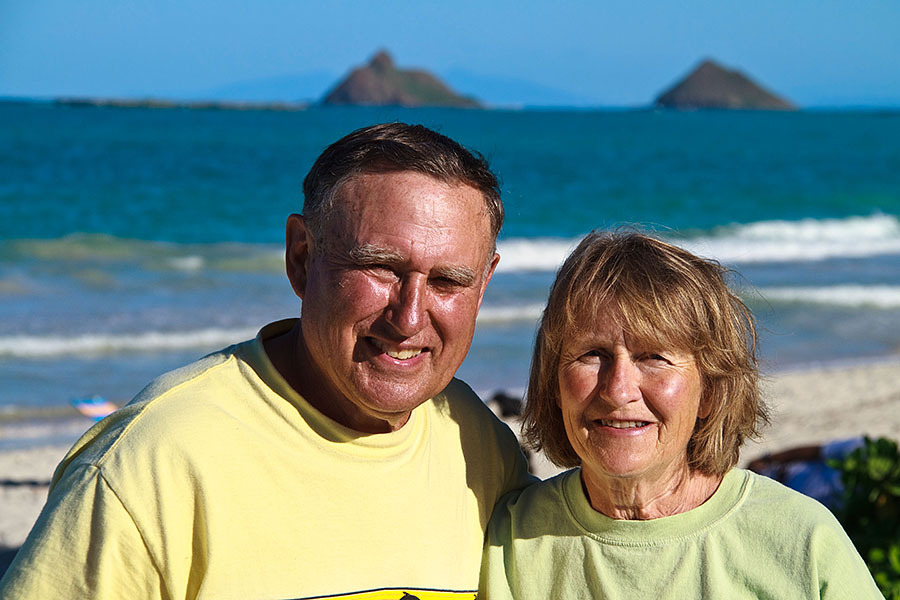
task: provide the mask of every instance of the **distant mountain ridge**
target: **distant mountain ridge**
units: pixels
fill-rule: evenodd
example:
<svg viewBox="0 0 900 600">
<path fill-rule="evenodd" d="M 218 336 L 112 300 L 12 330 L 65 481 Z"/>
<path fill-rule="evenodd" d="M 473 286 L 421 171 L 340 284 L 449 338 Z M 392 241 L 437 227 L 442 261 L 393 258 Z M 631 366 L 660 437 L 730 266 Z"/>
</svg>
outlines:
<svg viewBox="0 0 900 600">
<path fill-rule="evenodd" d="M 445 83 L 429 72 L 417 69 L 398 69 L 390 55 L 382 50 L 377 53 L 366 66 L 356 68 L 322 99 L 322 105 L 337 105 L 401 106 L 408 107 L 435 106 L 470 108 L 480 107 L 480 103 L 472 98 L 459 95 L 449 88 Z"/>
<path fill-rule="evenodd" d="M 52 100 L 58 103 L 81 106 L 265 110 L 300 110 L 318 105 L 342 105 L 420 107 L 511 108 L 647 109 L 652 107 L 681 110 L 714 109 L 793 110 L 797 107 L 786 99 L 766 89 L 738 70 L 731 70 L 709 59 L 703 61 L 684 77 L 647 104 L 616 105 L 562 90 L 507 76 L 482 75 L 456 68 L 447 71 L 442 79 L 423 69 L 399 69 L 386 51 L 378 51 L 367 65 L 356 68 L 336 83 L 335 72 L 317 71 L 299 75 L 262 78 L 238 82 L 201 93 L 195 92 L 156 96 L 108 98 L 100 97 L 60 97 Z M 480 99 L 456 92 L 444 81 L 449 81 L 456 89 L 477 90 Z"/>
<path fill-rule="evenodd" d="M 776 95 L 755 82 L 739 71 L 728 69 L 710 59 L 706 59 L 684 78 L 658 96 L 653 104 L 658 107 L 681 109 L 732 109 L 755 110 L 793 110 L 797 108 L 789 101 Z"/>
</svg>

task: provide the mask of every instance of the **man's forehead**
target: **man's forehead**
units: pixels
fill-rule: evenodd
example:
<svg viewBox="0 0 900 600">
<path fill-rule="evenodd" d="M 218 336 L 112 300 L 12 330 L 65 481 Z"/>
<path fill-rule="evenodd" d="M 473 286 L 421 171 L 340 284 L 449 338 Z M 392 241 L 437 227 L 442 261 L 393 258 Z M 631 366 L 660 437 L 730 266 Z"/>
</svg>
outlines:
<svg viewBox="0 0 900 600">
<path fill-rule="evenodd" d="M 431 245 L 478 246 L 481 241 L 493 246 L 490 219 L 481 192 L 466 184 L 448 184 L 428 176 L 412 172 L 398 172 L 383 174 L 362 174 L 348 181 L 335 196 L 330 221 L 331 234 L 351 238 L 348 242 L 358 244 L 374 242 L 369 237 L 405 237 L 408 241 Z M 390 182 L 385 182 L 383 178 L 395 178 Z"/>
<path fill-rule="evenodd" d="M 348 212 L 364 209 L 379 210 L 383 204 L 389 201 L 392 195 L 385 191 L 393 187 L 393 194 L 405 192 L 413 196 L 420 195 L 433 201 L 435 197 L 427 192 L 439 189 L 445 191 L 439 196 L 443 204 L 459 211 L 469 210 L 474 214 L 478 214 L 490 224 L 490 215 L 484 193 L 463 180 L 449 181 L 416 171 L 405 171 L 373 172 L 362 172 L 349 177 L 336 187 L 333 197 L 334 209 L 342 207 Z"/>
</svg>

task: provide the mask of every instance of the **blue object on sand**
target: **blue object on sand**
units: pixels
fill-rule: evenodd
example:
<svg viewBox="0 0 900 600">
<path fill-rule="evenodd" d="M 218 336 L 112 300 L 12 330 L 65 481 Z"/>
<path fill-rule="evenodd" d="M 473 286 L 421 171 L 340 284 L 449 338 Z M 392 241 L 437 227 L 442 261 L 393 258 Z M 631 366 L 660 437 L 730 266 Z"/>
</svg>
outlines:
<svg viewBox="0 0 900 600">
<path fill-rule="evenodd" d="M 84 398 L 73 398 L 70 402 L 81 414 L 96 421 L 99 421 L 111 413 L 118 409 L 118 406 L 111 402 L 100 396 L 93 396 Z"/>
</svg>

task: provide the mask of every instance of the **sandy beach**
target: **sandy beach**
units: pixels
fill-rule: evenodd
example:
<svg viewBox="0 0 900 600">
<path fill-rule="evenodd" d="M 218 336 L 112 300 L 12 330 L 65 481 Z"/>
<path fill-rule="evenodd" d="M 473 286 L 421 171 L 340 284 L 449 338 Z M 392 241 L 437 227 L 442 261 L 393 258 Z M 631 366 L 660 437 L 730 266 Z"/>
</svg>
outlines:
<svg viewBox="0 0 900 600">
<path fill-rule="evenodd" d="M 825 367 L 782 373 L 766 378 L 763 389 L 772 412 L 772 422 L 761 441 L 748 443 L 742 453 L 742 464 L 768 452 L 775 452 L 792 447 L 864 435 L 900 439 L 900 359 L 873 364 Z M 72 443 L 92 423 L 84 418 L 75 417 L 47 422 L 0 422 L 0 499 L 0 548 L 16 548 L 23 542 L 45 501 L 48 482 L 57 464 Z M 534 470 L 543 479 L 559 471 L 541 456 L 531 456 Z M 518 423 L 510 421 L 514 431 L 518 431 Z"/>
</svg>

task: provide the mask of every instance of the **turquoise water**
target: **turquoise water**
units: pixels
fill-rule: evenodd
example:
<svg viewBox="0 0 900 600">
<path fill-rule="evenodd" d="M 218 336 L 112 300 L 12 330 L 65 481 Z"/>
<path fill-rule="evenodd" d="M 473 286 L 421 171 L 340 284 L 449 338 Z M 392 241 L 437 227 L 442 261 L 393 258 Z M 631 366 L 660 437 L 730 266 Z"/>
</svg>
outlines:
<svg viewBox="0 0 900 600">
<path fill-rule="evenodd" d="M 324 146 L 358 126 L 394 119 L 427 124 L 484 153 L 501 177 L 508 216 L 500 244 L 502 262 L 486 298 L 472 350 L 460 373 L 480 392 L 523 387 L 535 323 L 555 269 L 578 238 L 589 230 L 638 222 L 701 254 L 719 259 L 744 275 L 734 281 L 761 321 L 764 364 L 770 371 L 814 362 L 885 357 L 900 352 L 900 113 L 563 112 L 370 109 L 322 109 L 294 112 L 78 108 L 39 104 L 0 104 L 0 408 L 65 404 L 72 396 L 100 394 L 123 403 L 156 374 L 255 333 L 263 322 L 297 314 L 299 305 L 284 277 L 280 248 L 285 216 L 301 209 L 301 179 Z"/>
</svg>

